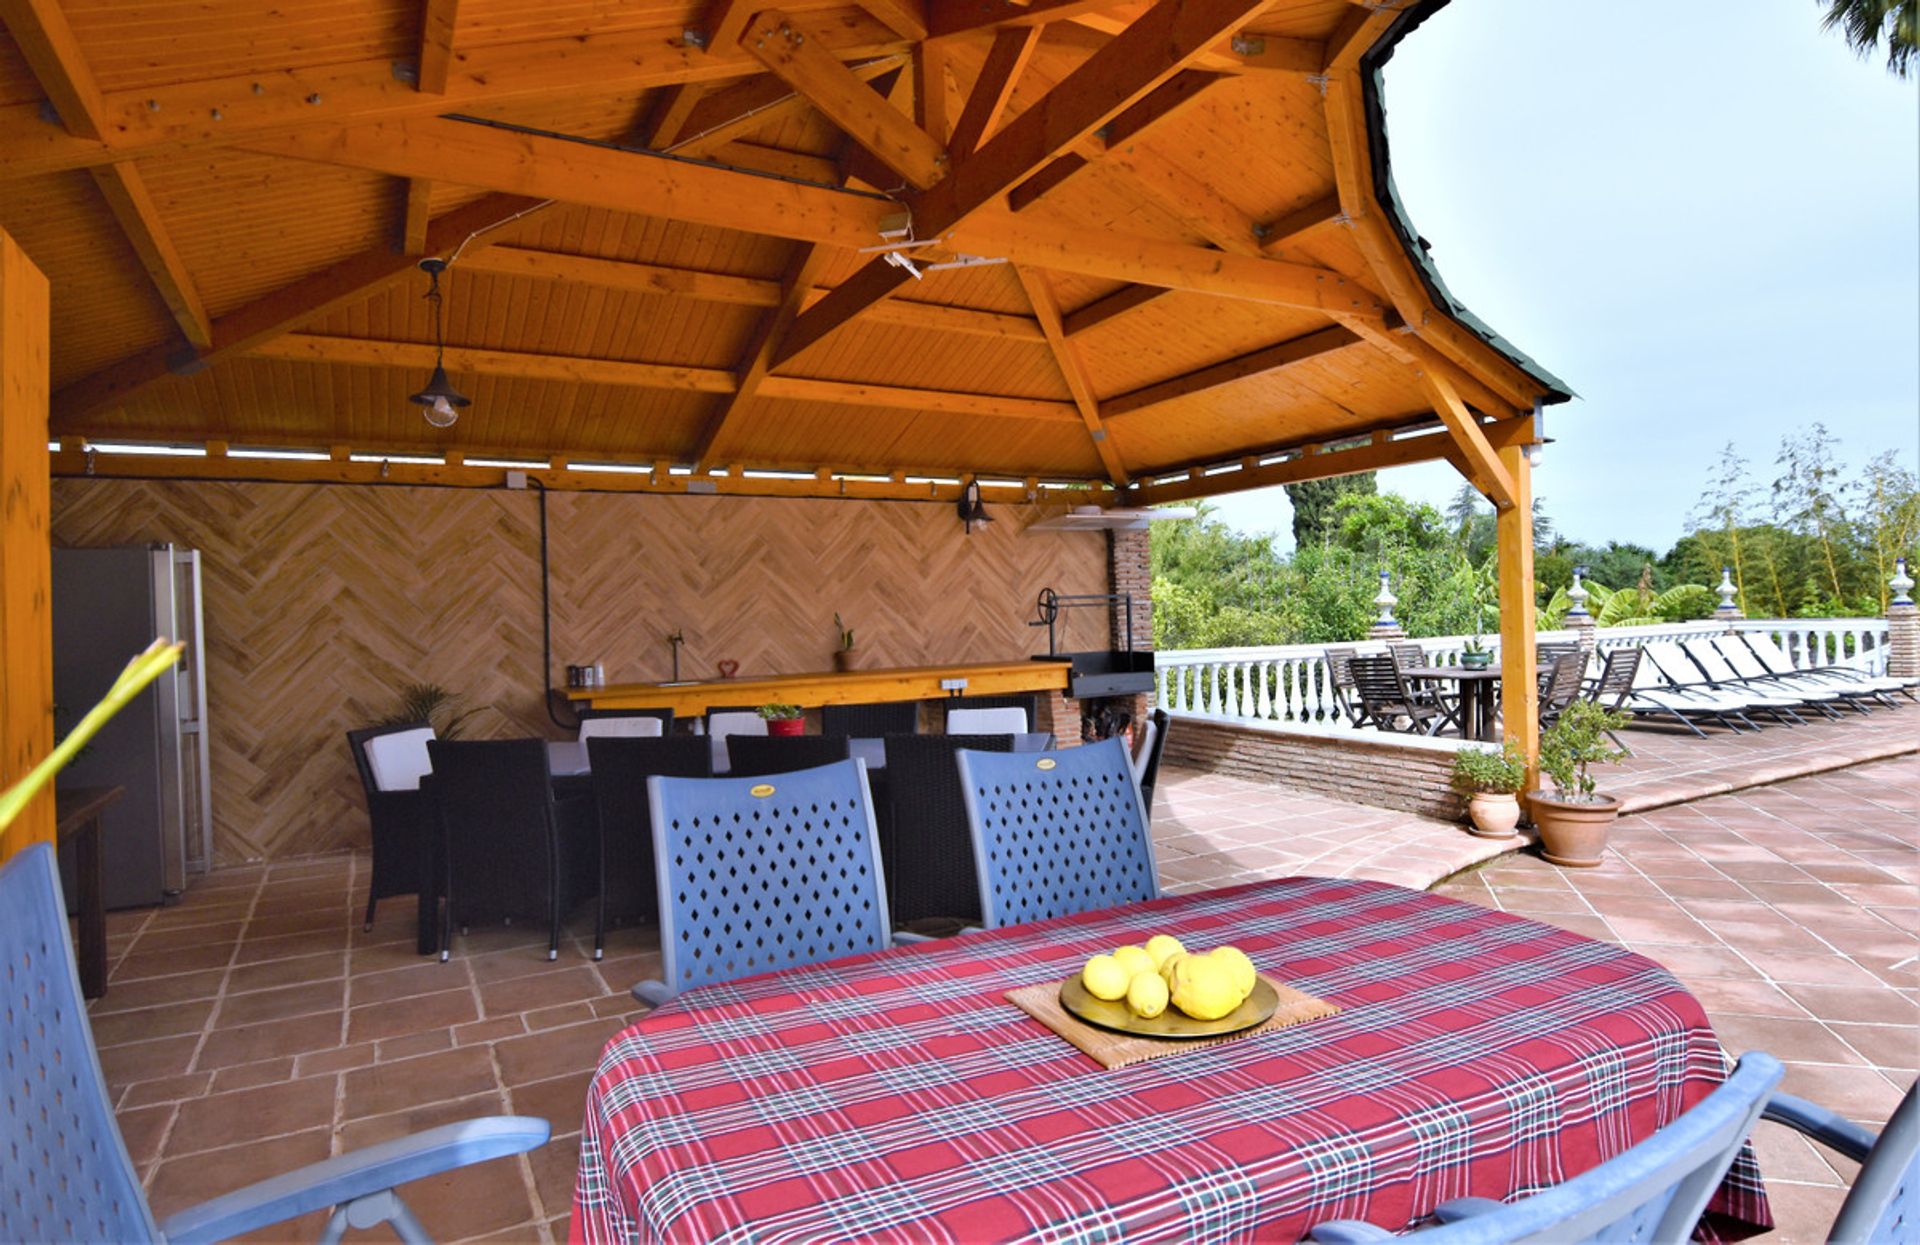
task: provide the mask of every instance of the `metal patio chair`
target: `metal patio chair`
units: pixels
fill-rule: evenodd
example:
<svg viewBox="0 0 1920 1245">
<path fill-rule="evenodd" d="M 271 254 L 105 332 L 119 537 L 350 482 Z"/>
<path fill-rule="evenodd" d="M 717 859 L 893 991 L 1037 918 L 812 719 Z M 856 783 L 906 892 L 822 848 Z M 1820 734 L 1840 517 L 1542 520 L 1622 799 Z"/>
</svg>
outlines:
<svg viewBox="0 0 1920 1245">
<path fill-rule="evenodd" d="M 890 925 L 875 824 L 864 763 L 856 758 L 809 770 L 763 777 L 699 779 L 654 777 L 648 783 L 659 894 L 663 980 L 642 981 L 631 989 L 637 1000 L 656 1006 L 687 990 L 785 968 L 883 949 L 891 945 Z"/>
<path fill-rule="evenodd" d="M 1158 773 L 1170 723 L 1170 717 L 1164 709 L 1154 709 L 1141 729 L 1146 733 L 1133 757 L 1136 779 L 1140 789 L 1143 814 L 1150 826 Z"/>
<path fill-rule="evenodd" d="M 1552 1188 L 1504 1204 L 1487 1198 L 1464 1198 L 1439 1205 L 1434 1214 L 1439 1226 L 1415 1229 L 1410 1236 L 1425 1245 L 1503 1245 L 1508 1242 L 1551 1242 L 1562 1245 L 1591 1242 L 1686 1242 L 1737 1155 L 1784 1072 L 1780 1062 L 1762 1052 L 1749 1052 L 1719 1088 L 1674 1121 L 1613 1158 Z M 1319 1245 L 1352 1245 L 1397 1239 L 1394 1233 L 1360 1221 L 1336 1220 L 1315 1225 L 1306 1239 Z"/>
<path fill-rule="evenodd" d="M 1399 664 L 1390 656 L 1354 656 L 1348 664 L 1362 706 L 1357 726 L 1373 726 L 1383 731 L 1434 735 L 1453 719 L 1434 698 L 1421 698 L 1409 685 Z M 1403 718 L 1408 724 L 1404 727 L 1398 725 Z"/>
<path fill-rule="evenodd" d="M 1920 1229 L 1920 1098 L 1920 1086 L 1911 1086 L 1883 1129 L 1878 1135 L 1815 1104 L 1784 1093 L 1773 1094 L 1762 1113 L 1762 1119 L 1782 1124 L 1862 1165 L 1827 1235 L 1831 1245 L 1866 1245 L 1879 1242 L 1912 1241 Z"/>
<path fill-rule="evenodd" d="M 346 1228 L 367 1229 L 387 1222 L 405 1242 L 428 1242 L 426 1231 L 394 1190 L 401 1185 L 487 1160 L 526 1152 L 546 1143 L 550 1126 L 537 1118 L 500 1116 L 472 1119 L 388 1141 L 290 1171 L 156 1221 L 115 1119 L 79 989 L 53 848 L 43 843 L 30 846 L 0 867 L 0 1000 L 0 1045 L 6 1052 L 6 1090 L 0 1102 L 0 1227 L 0 1241 L 161 1241 L 184 1245 L 224 1240 L 332 1207 L 322 1242 L 336 1242 Z"/>
<path fill-rule="evenodd" d="M 962 750 L 956 756 L 966 808 L 985 928 L 989 928 L 1085 912 L 1159 897 L 1157 866 L 1139 791 L 1124 740 L 1115 737 L 1095 743 L 1041 754 L 1007 754 Z"/>
</svg>

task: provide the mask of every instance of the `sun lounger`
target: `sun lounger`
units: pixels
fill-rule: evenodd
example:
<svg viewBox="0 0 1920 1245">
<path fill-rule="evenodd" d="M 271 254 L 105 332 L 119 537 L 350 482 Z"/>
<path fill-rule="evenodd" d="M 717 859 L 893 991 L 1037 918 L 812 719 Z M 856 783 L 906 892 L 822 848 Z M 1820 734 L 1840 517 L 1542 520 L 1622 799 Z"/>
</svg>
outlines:
<svg viewBox="0 0 1920 1245">
<path fill-rule="evenodd" d="M 1760 730 L 1760 725 L 1747 717 L 1748 701 L 1698 685 L 1691 688 L 1677 688 L 1655 668 L 1641 649 L 1641 659 L 1634 668 L 1631 696 L 1626 707 L 1638 714 L 1665 715 L 1675 717 L 1699 735 L 1705 736 L 1698 724 L 1702 722 L 1716 723 L 1736 732 L 1745 729 Z"/>
<path fill-rule="evenodd" d="M 1763 665 L 1739 636 L 1721 636 L 1710 639 L 1713 650 L 1739 678 L 1753 684 L 1777 686 L 1786 692 L 1822 698 L 1824 706 L 1840 705 L 1864 714 L 1870 712 L 1867 702 L 1880 699 L 1880 695 L 1870 690 L 1851 688 L 1845 684 L 1796 673 L 1789 675 L 1775 674 Z"/>
<path fill-rule="evenodd" d="M 1764 695 L 1774 695 L 1795 700 L 1797 708 L 1811 710 L 1836 719 L 1839 715 L 1833 707 L 1841 698 L 1830 689 L 1809 690 L 1784 684 L 1776 677 L 1764 674 L 1756 678 L 1745 677 L 1735 670 L 1714 645 L 1714 637 L 1691 637 L 1681 643 L 1682 651 L 1714 685 L 1726 689 L 1745 689 Z"/>
<path fill-rule="evenodd" d="M 1761 632 L 1742 632 L 1739 636 L 1768 670 L 1778 674 L 1796 673 L 1825 679 L 1857 688 L 1885 693 L 1890 697 L 1893 693 L 1902 694 L 1915 701 L 1914 690 L 1920 687 L 1920 678 L 1899 678 L 1882 675 L 1874 675 L 1850 666 L 1828 665 L 1799 670 L 1771 635 Z"/>
<path fill-rule="evenodd" d="M 1643 668 L 1651 667 L 1669 689 L 1697 694 L 1711 693 L 1726 701 L 1739 705 L 1743 720 L 1752 726 L 1751 714 L 1763 711 L 1773 716 L 1775 720 L 1792 724 L 1805 724 L 1795 711 L 1802 703 L 1799 698 L 1762 692 L 1750 687 L 1735 685 L 1720 686 L 1702 676 L 1698 668 L 1676 643 L 1659 642 L 1646 644 Z"/>
</svg>

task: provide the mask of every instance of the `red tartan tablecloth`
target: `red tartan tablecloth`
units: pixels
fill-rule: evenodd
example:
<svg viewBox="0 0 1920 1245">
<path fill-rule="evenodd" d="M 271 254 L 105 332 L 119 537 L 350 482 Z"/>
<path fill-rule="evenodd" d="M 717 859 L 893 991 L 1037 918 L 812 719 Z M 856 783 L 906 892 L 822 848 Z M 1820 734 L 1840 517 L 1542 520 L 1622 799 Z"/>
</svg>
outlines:
<svg viewBox="0 0 1920 1245">
<path fill-rule="evenodd" d="M 1290 878 L 936 942 L 700 989 L 642 1019 L 608 1044 L 588 1096 L 571 1233 L 572 1241 L 808 1241 L 860 1237 L 910 1241 L 1295 1239 L 1320 1220 L 1351 1217 L 1399 1230 L 1451 1197 L 1507 1197 L 1556 1184 L 1641 1140 L 1707 1095 L 1724 1077 L 1724 1057 L 1699 1004 L 1660 966 L 1619 948 L 1482 908 L 1380 883 Z M 1342 1005 L 1339 1016 L 1107 1072 L 1002 998 L 1008 988 L 1070 976 L 1088 954 L 1165 931 L 1199 949 L 1232 941 L 1272 976 Z M 1751 1153 L 1737 1163 L 1711 1209 L 1757 1228 L 1771 1223 Z"/>
</svg>

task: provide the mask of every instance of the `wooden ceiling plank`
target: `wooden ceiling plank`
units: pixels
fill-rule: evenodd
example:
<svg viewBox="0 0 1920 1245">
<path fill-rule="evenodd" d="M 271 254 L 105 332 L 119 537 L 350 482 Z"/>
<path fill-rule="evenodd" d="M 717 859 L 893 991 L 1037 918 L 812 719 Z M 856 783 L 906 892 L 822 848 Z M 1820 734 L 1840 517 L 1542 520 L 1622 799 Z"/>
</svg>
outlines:
<svg viewBox="0 0 1920 1245">
<path fill-rule="evenodd" d="M 1357 344 L 1362 339 L 1347 329 L 1336 326 L 1285 341 L 1109 398 L 1101 404 L 1101 413 L 1109 422 L 1159 405 L 1253 377 L 1278 372 L 1302 362 Z"/>
<path fill-rule="evenodd" d="M 1078 423 L 1079 417 L 1070 403 L 1048 400 L 943 390 L 931 390 L 843 381 L 772 375 L 765 377 L 758 390 L 761 397 L 885 407 L 907 411 L 932 411 L 1044 422 Z"/>
<path fill-rule="evenodd" d="M 1370 442 L 1351 448 L 1304 454 L 1264 466 L 1255 465 L 1236 472 L 1207 475 L 1197 469 L 1187 474 L 1186 478 L 1164 484 L 1145 482 L 1126 497 L 1129 505 L 1144 506 L 1195 499 L 1289 483 L 1354 474 L 1446 458 L 1453 444 L 1449 437 L 1433 434 Z M 1236 458 L 1254 461 L 1292 450 L 1294 446 L 1222 454 L 1217 461 L 1227 462 Z"/>
<path fill-rule="evenodd" d="M 405 181 L 401 229 L 400 233 L 402 253 L 409 256 L 423 256 L 426 252 L 427 232 L 431 222 L 430 212 L 433 184 L 430 179 L 410 178 Z"/>
<path fill-rule="evenodd" d="M 6 27 L 67 132 L 80 139 L 101 141 L 107 133 L 109 108 L 91 74 L 58 0 L 0 0 L 0 24 Z"/>
<path fill-rule="evenodd" d="M 1063 316 L 1063 329 L 1068 338 L 1086 332 L 1110 320 L 1128 313 L 1173 292 L 1171 289 L 1141 285 L 1126 285 Z"/>
<path fill-rule="evenodd" d="M 929 16 L 930 33 L 936 37 L 959 34 L 999 27 L 1036 26 L 1055 21 L 1070 20 L 1082 14 L 1114 8 L 1125 0 L 1033 0 L 1029 3 L 1017 3 L 1012 0 L 940 0 L 931 9 Z"/>
<path fill-rule="evenodd" d="M 863 267 L 798 317 L 784 337 L 773 359 L 773 367 L 782 366 L 896 290 L 911 278 L 907 271 L 875 260 Z"/>
<path fill-rule="evenodd" d="M 946 176 L 948 161 L 944 145 L 875 93 L 826 48 L 814 28 L 775 8 L 756 14 L 741 42 L 747 52 L 807 99 L 851 138 L 915 187 L 925 190 Z"/>
<path fill-rule="evenodd" d="M 1217 190 L 1211 182 L 1190 173 L 1159 152 L 1141 144 L 1131 144 L 1122 149 L 1110 149 L 1103 161 L 1124 171 L 1133 184 L 1195 232 L 1225 251 L 1249 256 L 1262 254 L 1255 220 Z"/>
<path fill-rule="evenodd" d="M 1500 511 L 1512 510 L 1519 494 L 1513 477 L 1488 439 L 1477 418 L 1467 409 L 1458 392 L 1446 377 L 1429 371 L 1421 374 L 1421 381 L 1449 435 L 1466 461 L 1467 475 Z"/>
<path fill-rule="evenodd" d="M 416 261 L 383 242 L 311 276 L 298 280 L 212 322 L 212 344 L 183 360 L 171 344 L 154 347 L 121 360 L 61 389 L 54 397 L 53 421 L 60 430 L 69 428 L 94 411 L 128 399 L 180 372 L 195 370 L 285 332 L 338 307 L 355 302 L 412 271 Z M 499 228 L 540 205 L 540 200 L 495 194 L 438 218 L 428 230 L 429 253 L 447 252 L 478 230 Z"/>
<path fill-rule="evenodd" d="M 800 247 L 791 259 L 782 280 L 781 302 L 759 322 L 736 373 L 735 392 L 715 411 L 698 437 L 692 455 L 697 466 L 704 467 L 717 448 L 724 447 L 725 436 L 739 426 L 743 409 L 754 396 L 775 365 L 776 354 L 800 312 L 803 300 L 833 252 L 824 245 L 813 244 Z"/>
<path fill-rule="evenodd" d="M 1057 297 L 1044 276 L 1015 265 L 1014 272 L 1028 298 L 1036 319 L 1046 336 L 1048 346 L 1071 395 L 1077 412 L 1111 481 L 1118 487 L 1124 487 L 1129 477 L 1125 464 L 1103 425 L 1097 396 L 1076 347 L 1065 336 Z"/>
<path fill-rule="evenodd" d="M 194 347 L 204 349 L 212 344 L 211 320 L 191 277 L 162 222 L 141 174 L 131 162 L 93 168 L 88 171 L 179 329 Z"/>
<path fill-rule="evenodd" d="M 455 37 L 458 24 L 460 0 L 425 0 L 422 15 L 422 34 L 416 81 L 417 91 L 439 96 L 446 92 L 453 62 Z"/>
<path fill-rule="evenodd" d="M 949 142 L 949 150 L 956 158 L 966 158 L 995 129 L 1003 115 L 1040 39 L 1042 27 L 1038 25 L 1013 26 L 996 32 Z"/>
<path fill-rule="evenodd" d="M 605 95 L 691 82 L 723 81 L 757 72 L 757 64 L 735 43 L 708 53 L 685 41 L 683 24 L 673 26 L 460 49 L 454 56 L 445 95 L 424 94 L 394 76 L 390 59 L 361 60 L 308 68 L 207 79 L 102 94 L 100 125 L 108 141 L 80 137 L 44 123 L 35 104 L 0 105 L 0 179 L 10 179 L 281 133 L 579 95 L 585 85 Z M 853 60 L 906 53 L 908 43 L 865 22 L 818 22 L 817 35 L 833 55 Z M 51 0 L 6 0 L 10 5 L 47 4 Z"/>
<path fill-rule="evenodd" d="M 1118 113 L 1105 127 L 1105 149 L 1109 150 L 1139 139 L 1153 126 L 1178 114 L 1198 99 L 1205 88 L 1220 80 L 1220 75 L 1188 68 L 1175 75 L 1134 104 Z M 1070 153 L 1054 160 L 1009 193 L 1009 204 L 1016 211 L 1020 211 L 1071 181 L 1093 163 L 1093 154 Z"/>
<path fill-rule="evenodd" d="M 923 0 L 857 0 L 859 6 L 877 20 L 904 38 L 923 42 L 928 36 L 928 17 Z"/>
</svg>

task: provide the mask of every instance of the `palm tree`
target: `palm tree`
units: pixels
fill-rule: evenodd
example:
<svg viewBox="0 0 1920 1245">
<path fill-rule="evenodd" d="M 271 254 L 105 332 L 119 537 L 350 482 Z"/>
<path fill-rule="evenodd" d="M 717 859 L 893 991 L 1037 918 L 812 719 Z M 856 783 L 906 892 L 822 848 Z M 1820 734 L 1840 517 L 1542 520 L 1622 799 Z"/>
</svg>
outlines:
<svg viewBox="0 0 1920 1245">
<path fill-rule="evenodd" d="M 1887 40 L 1889 70 L 1902 79 L 1907 76 L 1910 64 L 1920 47 L 1920 0 L 1825 0 L 1827 10 L 1822 26 L 1827 29 L 1840 29 L 1853 49 L 1864 57 L 1876 50 L 1883 30 Z"/>
</svg>

